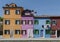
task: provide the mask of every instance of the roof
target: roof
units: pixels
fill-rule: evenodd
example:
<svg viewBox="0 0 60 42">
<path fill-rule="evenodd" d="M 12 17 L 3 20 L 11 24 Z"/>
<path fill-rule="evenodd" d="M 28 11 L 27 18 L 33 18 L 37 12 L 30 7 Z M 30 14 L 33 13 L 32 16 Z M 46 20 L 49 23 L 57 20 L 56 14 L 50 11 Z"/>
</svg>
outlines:
<svg viewBox="0 0 60 42">
<path fill-rule="evenodd" d="M 34 16 L 34 18 L 49 18 L 54 19 L 52 18 L 59 19 L 60 19 L 60 16 L 49 16 L 45 15 L 41 15 L 39 16 Z"/>
<path fill-rule="evenodd" d="M 19 6 L 18 6 L 14 3 L 10 3 L 12 4 L 7 4 L 2 8 L 24 8 Z"/>
</svg>

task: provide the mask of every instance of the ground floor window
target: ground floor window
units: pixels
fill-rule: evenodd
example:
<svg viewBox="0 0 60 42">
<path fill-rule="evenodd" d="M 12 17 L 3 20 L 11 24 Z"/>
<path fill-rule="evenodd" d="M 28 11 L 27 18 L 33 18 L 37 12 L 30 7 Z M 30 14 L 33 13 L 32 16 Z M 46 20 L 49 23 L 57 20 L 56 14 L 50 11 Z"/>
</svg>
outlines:
<svg viewBox="0 0 60 42">
<path fill-rule="evenodd" d="M 10 34 L 10 30 L 4 30 L 5 35 L 6 34 Z"/>
<path fill-rule="evenodd" d="M 26 30 L 22 30 L 21 33 L 22 35 L 26 35 L 27 33 L 27 31 Z"/>
<path fill-rule="evenodd" d="M 51 35 L 55 35 L 56 31 L 57 30 L 51 30 Z"/>
<path fill-rule="evenodd" d="M 51 34 L 51 30 L 46 30 L 46 34 Z"/>
<path fill-rule="evenodd" d="M 15 30 L 15 34 L 20 34 L 20 30 Z"/>
<path fill-rule="evenodd" d="M 35 34 L 39 34 L 39 30 L 37 29 L 32 32 Z"/>
</svg>

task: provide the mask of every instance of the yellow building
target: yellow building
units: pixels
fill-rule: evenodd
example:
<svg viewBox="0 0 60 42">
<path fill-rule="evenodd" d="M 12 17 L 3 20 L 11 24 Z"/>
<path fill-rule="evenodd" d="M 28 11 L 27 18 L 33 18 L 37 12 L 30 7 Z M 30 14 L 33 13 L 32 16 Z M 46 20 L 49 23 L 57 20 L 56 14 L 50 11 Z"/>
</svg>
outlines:
<svg viewBox="0 0 60 42">
<path fill-rule="evenodd" d="M 6 4 L 3 8 L 4 12 L 4 16 L 2 17 L 4 17 L 3 22 L 3 37 L 6 38 L 20 38 L 22 36 L 20 30 L 22 29 L 21 26 L 22 26 L 21 23 L 21 14 L 23 10 L 23 7 L 18 7 L 16 4 L 12 3 L 10 4 Z"/>
</svg>

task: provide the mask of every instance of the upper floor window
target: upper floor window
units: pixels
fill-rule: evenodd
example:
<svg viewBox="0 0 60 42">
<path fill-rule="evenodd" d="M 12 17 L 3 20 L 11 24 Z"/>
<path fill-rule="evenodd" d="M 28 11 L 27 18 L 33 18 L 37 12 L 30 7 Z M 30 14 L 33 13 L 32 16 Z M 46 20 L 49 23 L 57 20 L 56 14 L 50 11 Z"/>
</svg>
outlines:
<svg viewBox="0 0 60 42">
<path fill-rule="evenodd" d="M 26 24 L 26 20 L 22 20 L 21 22 L 24 26 Z"/>
<path fill-rule="evenodd" d="M 39 21 L 38 20 L 34 20 L 34 24 L 39 24 Z"/>
<path fill-rule="evenodd" d="M 56 20 L 53 20 L 52 23 L 52 25 L 56 25 Z"/>
<path fill-rule="evenodd" d="M 10 30 L 4 30 L 5 35 L 6 34 L 10 34 Z"/>
<path fill-rule="evenodd" d="M 15 12 L 18 16 L 20 14 L 20 10 L 16 10 Z"/>
<path fill-rule="evenodd" d="M 20 34 L 20 30 L 15 30 L 15 34 Z"/>
<path fill-rule="evenodd" d="M 16 24 L 20 24 L 20 20 L 16 20 L 15 23 Z"/>
<path fill-rule="evenodd" d="M 26 35 L 27 31 L 26 30 L 22 30 L 21 34 Z"/>
<path fill-rule="evenodd" d="M 26 15 L 30 15 L 30 13 L 28 12 L 26 13 L 24 14 Z"/>
<path fill-rule="evenodd" d="M 50 24 L 50 20 L 46 20 L 46 24 Z"/>
<path fill-rule="evenodd" d="M 36 31 L 35 29 L 33 33 L 35 34 L 39 34 L 39 30 L 36 29 Z"/>
<path fill-rule="evenodd" d="M 33 24 L 33 20 L 28 20 L 28 24 L 31 24 L 29 25 Z"/>
<path fill-rule="evenodd" d="M 5 10 L 4 14 L 5 13 L 7 15 L 11 14 L 10 13 L 10 10 Z"/>
<path fill-rule="evenodd" d="M 8 25 L 10 24 L 10 20 L 5 20 L 5 24 Z"/>
<path fill-rule="evenodd" d="M 47 25 L 47 28 L 50 29 L 50 25 Z"/>
</svg>

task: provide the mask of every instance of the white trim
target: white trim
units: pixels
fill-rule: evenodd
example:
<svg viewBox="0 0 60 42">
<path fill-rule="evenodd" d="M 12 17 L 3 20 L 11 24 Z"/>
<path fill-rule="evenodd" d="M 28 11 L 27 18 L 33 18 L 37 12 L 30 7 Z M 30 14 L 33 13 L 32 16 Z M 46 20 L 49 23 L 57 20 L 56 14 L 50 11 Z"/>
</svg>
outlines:
<svg viewBox="0 0 60 42">
<path fill-rule="evenodd" d="M 56 34 L 56 39 L 57 37 L 57 29 L 55 33 L 56 33 L 55 36 Z"/>
</svg>

